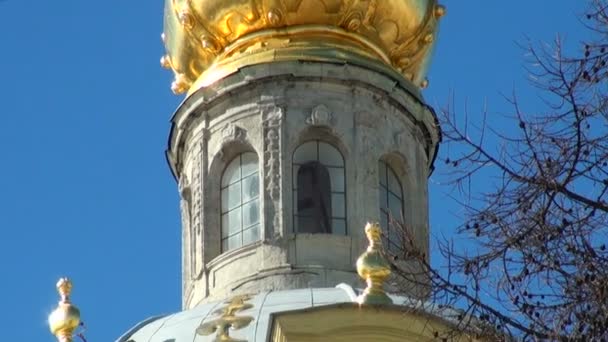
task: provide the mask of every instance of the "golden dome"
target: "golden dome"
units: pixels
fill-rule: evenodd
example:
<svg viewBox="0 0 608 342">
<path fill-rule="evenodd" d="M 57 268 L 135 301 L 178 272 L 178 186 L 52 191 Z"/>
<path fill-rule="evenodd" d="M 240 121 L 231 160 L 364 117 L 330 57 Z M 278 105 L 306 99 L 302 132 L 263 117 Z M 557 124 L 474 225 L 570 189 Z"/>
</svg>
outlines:
<svg viewBox="0 0 608 342">
<path fill-rule="evenodd" d="M 313 61 L 346 62 L 387 68 L 402 75 L 421 87 L 426 86 L 425 73 L 436 33 L 438 20 L 445 12 L 445 8 L 437 4 L 437 0 L 166 0 L 164 32 L 162 36 L 167 52 L 160 64 L 176 73 L 172 88 L 175 93 L 193 92 L 247 65 L 277 61 L 302 60 Z"/>
</svg>

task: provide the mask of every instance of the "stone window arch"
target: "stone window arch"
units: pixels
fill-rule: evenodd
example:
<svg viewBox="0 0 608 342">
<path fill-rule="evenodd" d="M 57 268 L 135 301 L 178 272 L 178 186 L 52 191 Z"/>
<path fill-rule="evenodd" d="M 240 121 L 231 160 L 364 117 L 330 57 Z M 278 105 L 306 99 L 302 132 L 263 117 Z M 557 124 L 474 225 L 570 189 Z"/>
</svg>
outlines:
<svg viewBox="0 0 608 342">
<path fill-rule="evenodd" d="M 380 160 L 378 164 L 379 180 L 379 196 L 380 222 L 384 232 L 384 243 L 390 251 L 397 251 L 402 250 L 403 246 L 402 240 L 403 236 L 402 232 L 398 231 L 398 227 L 389 225 L 391 216 L 395 220 L 404 223 L 404 196 L 402 184 L 397 174 L 391 166 L 385 160 Z"/>
<path fill-rule="evenodd" d="M 256 241 L 260 240 L 260 199 L 259 166 L 257 154 L 252 152 L 246 152 L 236 156 L 225 168 L 221 178 L 221 248 L 222 252 L 238 248 Z"/>
<path fill-rule="evenodd" d="M 346 190 L 344 158 L 338 149 L 329 143 L 318 140 L 305 142 L 295 149 L 293 156 L 293 191 L 294 233 L 319 233 L 343 235 L 347 234 L 346 219 Z"/>
</svg>

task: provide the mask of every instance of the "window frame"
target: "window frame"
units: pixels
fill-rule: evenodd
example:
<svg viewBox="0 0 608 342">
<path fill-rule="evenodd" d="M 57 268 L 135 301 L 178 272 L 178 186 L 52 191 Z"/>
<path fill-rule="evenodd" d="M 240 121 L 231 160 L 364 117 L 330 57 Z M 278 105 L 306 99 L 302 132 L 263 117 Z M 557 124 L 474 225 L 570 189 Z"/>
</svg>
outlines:
<svg viewBox="0 0 608 342">
<path fill-rule="evenodd" d="M 291 186 L 292 194 L 292 232 L 295 234 L 301 234 L 298 230 L 298 198 L 298 176 L 300 167 L 310 162 L 316 161 L 326 169 L 329 175 L 330 186 L 329 193 L 331 200 L 332 213 L 329 218 L 331 223 L 331 233 L 311 233 L 314 234 L 328 234 L 342 236 L 348 236 L 348 210 L 347 206 L 348 192 L 346 179 L 347 175 L 344 155 L 335 145 L 325 140 L 319 139 L 312 139 L 301 142 L 293 151 L 292 158 L 292 182 Z M 327 164 L 321 161 L 321 147 L 324 143 L 341 157 L 338 163 Z M 312 143 L 316 144 L 316 159 L 296 160 L 298 151 L 304 146 Z M 333 216 L 334 205 L 333 195 L 339 195 L 343 197 L 343 216 Z M 334 190 L 337 188 L 332 179 L 331 170 L 341 170 L 342 174 L 342 191 Z M 334 221 L 340 221 L 343 225 L 343 232 L 338 233 L 334 228 Z"/>
<path fill-rule="evenodd" d="M 378 205 L 380 216 L 380 220 L 382 223 L 384 236 L 383 243 L 389 251 L 402 251 L 404 247 L 402 239 L 399 241 L 395 241 L 391 239 L 392 234 L 391 233 L 395 228 L 390 226 L 390 219 L 391 217 L 396 220 L 401 220 L 405 221 L 405 192 L 403 187 L 403 183 L 398 174 L 388 161 L 381 159 L 378 162 L 378 196 L 379 200 Z M 400 203 L 400 217 L 395 216 L 390 207 L 391 199 L 391 194 L 398 199 Z M 390 175 L 392 175 L 396 182 L 399 189 L 400 194 L 396 194 L 390 187 Z M 385 198 L 382 198 L 383 193 L 382 189 L 386 194 Z M 381 174 L 382 169 L 384 169 L 384 175 Z"/>
<path fill-rule="evenodd" d="M 258 155 L 255 152 L 248 151 L 239 153 L 226 164 L 221 174 L 219 186 L 219 213 L 220 233 L 219 237 L 220 247 L 220 254 L 239 249 L 261 240 L 262 226 L 262 215 L 261 206 L 262 202 L 261 179 Z M 225 190 L 238 184 L 239 192 L 238 205 L 225 207 L 224 202 Z M 224 222 L 224 216 L 236 211 L 238 210 L 240 229 L 236 232 L 230 233 L 230 227 L 227 227 Z M 245 214 L 243 209 L 248 205 L 257 203 L 257 221 L 247 226 L 244 225 Z M 255 195 L 245 200 L 245 195 L 243 185 L 248 178 L 257 176 L 257 190 Z M 250 155 L 255 158 L 255 171 L 250 172 L 243 176 L 243 156 Z M 226 173 L 235 162 L 238 162 L 238 179 L 225 184 Z M 240 238 L 240 244 L 236 247 L 228 248 L 228 240 L 237 236 Z M 244 237 L 249 230 L 257 230 L 257 234 L 251 241 L 245 242 Z"/>
</svg>

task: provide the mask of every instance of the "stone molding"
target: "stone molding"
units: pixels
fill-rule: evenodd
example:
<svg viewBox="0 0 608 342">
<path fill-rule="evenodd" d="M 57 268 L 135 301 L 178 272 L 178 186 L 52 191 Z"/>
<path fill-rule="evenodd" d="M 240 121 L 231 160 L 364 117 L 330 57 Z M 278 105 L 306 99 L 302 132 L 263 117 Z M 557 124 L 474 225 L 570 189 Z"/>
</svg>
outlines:
<svg viewBox="0 0 608 342">
<path fill-rule="evenodd" d="M 419 90 L 410 82 L 394 78 L 390 75 L 358 65 L 336 65 L 319 62 L 274 62 L 272 68 L 265 64 L 247 66 L 217 82 L 213 85 L 199 90 L 188 97 L 178 109 L 172 119 L 172 125 L 167 152 L 167 159 L 174 175 L 178 175 L 182 166 L 181 159 L 184 151 L 179 149 L 187 135 L 184 131 L 190 130 L 188 123 L 193 120 L 184 120 L 184 116 L 196 116 L 207 115 L 207 109 L 220 98 L 242 92 L 267 82 L 275 83 L 285 81 L 296 83 L 300 81 L 315 80 L 322 78 L 324 83 L 330 84 L 334 83 L 349 84 L 353 87 L 360 85 L 364 88 L 378 93 L 378 95 L 390 100 L 393 106 L 397 106 L 420 130 L 421 137 L 431 168 L 435 157 L 437 145 L 441 138 L 436 116 L 433 110 L 423 102 Z"/>
</svg>

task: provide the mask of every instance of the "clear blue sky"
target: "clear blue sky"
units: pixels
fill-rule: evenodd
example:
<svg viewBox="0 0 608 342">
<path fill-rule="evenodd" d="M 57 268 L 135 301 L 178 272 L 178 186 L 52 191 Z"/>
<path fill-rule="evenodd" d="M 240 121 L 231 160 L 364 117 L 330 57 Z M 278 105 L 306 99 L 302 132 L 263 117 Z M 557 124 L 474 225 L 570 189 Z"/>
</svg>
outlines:
<svg viewBox="0 0 608 342">
<path fill-rule="evenodd" d="M 74 301 L 81 308 L 89 342 L 112 342 L 135 323 L 153 315 L 178 311 L 180 307 L 180 225 L 176 185 L 165 162 L 164 153 L 171 115 L 181 99 L 169 93 L 171 74 L 160 68 L 158 61 L 163 52 L 161 38 L 163 1 L 0 0 L 0 76 L 0 145 L 3 151 L 0 166 L 0 289 L 2 341 L 54 341 L 46 325 L 46 316 L 56 305 L 55 281 L 65 274 L 75 281 Z M 431 87 L 424 92 L 428 103 L 438 107 L 444 105 L 453 90 L 460 107 L 467 100 L 471 118 L 475 118 L 487 101 L 490 113 L 507 113 L 509 109 L 500 94 L 517 90 L 527 108 L 533 110 L 540 104 L 534 92 L 530 91 L 523 68 L 523 52 L 515 44 L 526 36 L 538 41 L 551 41 L 559 31 L 574 46 L 582 37 L 581 25 L 575 15 L 581 12 L 584 1 L 560 0 L 529 1 L 445 0 L 449 12 L 443 23 L 430 75 Z M 445 188 L 435 185 L 444 163 L 437 163 L 438 170 L 431 183 L 431 221 L 433 234 L 449 233 L 458 222 L 458 208 L 444 197 Z"/>
</svg>

